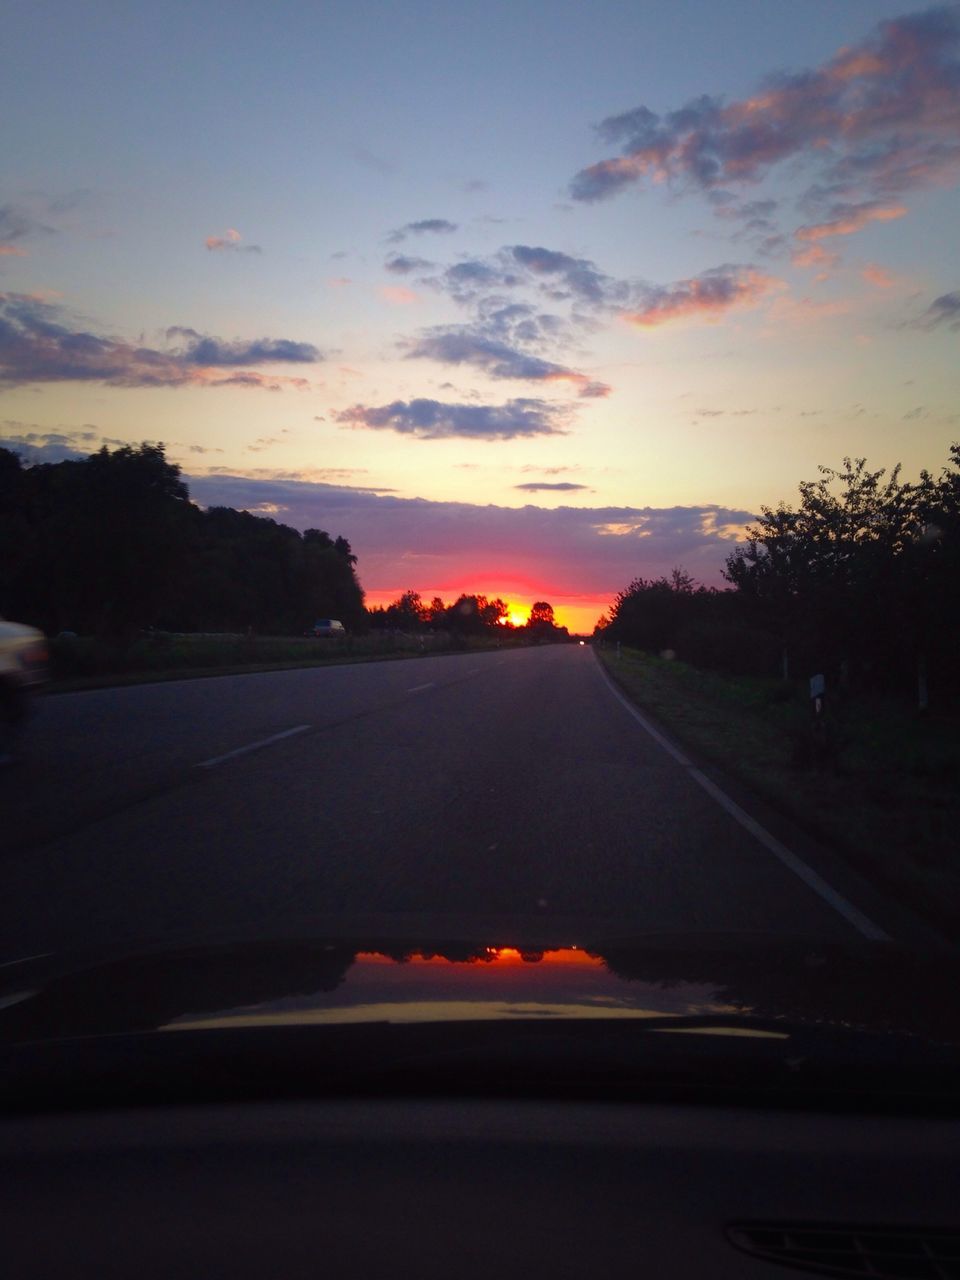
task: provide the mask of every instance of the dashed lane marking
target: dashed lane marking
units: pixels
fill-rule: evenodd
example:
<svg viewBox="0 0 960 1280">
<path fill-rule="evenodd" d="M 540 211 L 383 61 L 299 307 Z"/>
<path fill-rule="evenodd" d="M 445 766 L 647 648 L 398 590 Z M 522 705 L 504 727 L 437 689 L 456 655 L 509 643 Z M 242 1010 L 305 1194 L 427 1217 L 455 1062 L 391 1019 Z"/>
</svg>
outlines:
<svg viewBox="0 0 960 1280">
<path fill-rule="evenodd" d="M 220 755 L 198 763 L 195 767 L 203 769 L 211 768 L 227 761 L 263 748 L 277 742 L 309 730 L 313 727 L 308 724 L 303 724 L 242 746 Z"/>
</svg>

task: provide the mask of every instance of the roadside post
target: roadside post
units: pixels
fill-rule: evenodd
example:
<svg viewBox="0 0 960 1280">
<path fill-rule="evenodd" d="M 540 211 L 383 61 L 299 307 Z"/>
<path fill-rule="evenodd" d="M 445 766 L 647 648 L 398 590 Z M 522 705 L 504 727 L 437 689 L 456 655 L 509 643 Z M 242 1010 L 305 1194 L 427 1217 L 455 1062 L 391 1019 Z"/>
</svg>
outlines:
<svg viewBox="0 0 960 1280">
<path fill-rule="evenodd" d="M 810 677 L 809 684 L 809 691 L 812 715 L 812 724 L 811 731 L 813 760 L 819 765 L 826 755 L 826 726 L 824 709 L 825 705 L 825 676 L 821 673 Z"/>
</svg>

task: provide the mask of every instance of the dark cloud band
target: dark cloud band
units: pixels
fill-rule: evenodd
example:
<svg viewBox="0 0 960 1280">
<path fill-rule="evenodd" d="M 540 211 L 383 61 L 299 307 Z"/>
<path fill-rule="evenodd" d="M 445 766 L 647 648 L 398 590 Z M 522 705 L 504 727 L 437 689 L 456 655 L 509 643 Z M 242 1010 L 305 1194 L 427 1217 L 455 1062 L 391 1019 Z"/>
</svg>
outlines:
<svg viewBox="0 0 960 1280">
<path fill-rule="evenodd" d="M 259 339 L 252 342 L 226 341 L 180 327 L 168 329 L 168 337 L 181 343 L 169 349 L 157 349 L 99 335 L 70 325 L 64 309 L 24 294 L 0 294 L 0 383 L 10 385 L 77 381 L 98 382 L 119 387 L 239 386 L 278 389 L 286 385 L 307 387 L 306 379 L 264 374 L 242 366 L 273 363 L 311 364 L 323 358 L 314 346 L 283 339 Z"/>
<path fill-rule="evenodd" d="M 344 425 L 382 430 L 386 429 L 428 440 L 456 437 L 476 439 L 501 440 L 563 433 L 570 412 L 567 408 L 540 399 L 512 399 L 501 405 L 445 403 L 429 399 L 399 400 L 380 407 L 357 405 L 336 415 L 337 421 Z"/>
</svg>

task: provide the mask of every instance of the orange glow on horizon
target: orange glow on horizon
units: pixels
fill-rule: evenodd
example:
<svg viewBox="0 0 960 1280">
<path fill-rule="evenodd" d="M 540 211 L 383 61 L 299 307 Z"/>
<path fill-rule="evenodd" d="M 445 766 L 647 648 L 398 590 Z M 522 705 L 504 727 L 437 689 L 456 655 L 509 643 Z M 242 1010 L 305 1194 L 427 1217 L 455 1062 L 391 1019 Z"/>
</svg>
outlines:
<svg viewBox="0 0 960 1280">
<path fill-rule="evenodd" d="M 514 947 L 486 947 L 483 955 L 470 960 L 451 960 L 443 956 L 414 953 L 401 963 L 417 967 L 448 967 L 465 964 L 511 968 L 533 964 L 553 966 L 573 966 L 583 968 L 603 968 L 604 961 L 576 947 L 563 948 L 536 952 L 524 952 Z M 379 952 L 361 952 L 356 955 L 356 962 L 371 965 L 392 965 L 400 963 L 392 957 Z"/>
<path fill-rule="evenodd" d="M 568 628 L 571 634 L 591 635 L 599 617 L 609 611 L 616 592 L 613 588 L 608 594 L 584 595 L 559 591 L 554 587 L 537 587 L 533 582 L 525 582 L 519 592 L 473 585 L 471 580 L 465 579 L 440 586 L 418 587 L 407 584 L 386 589 L 370 588 L 364 589 L 367 608 L 387 607 L 398 599 L 406 589 L 417 590 L 426 606 L 435 597 L 440 597 L 448 607 L 462 594 L 486 596 L 488 600 L 500 598 L 507 604 L 507 618 L 514 627 L 526 624 L 533 602 L 546 601 L 553 605 L 557 626 Z"/>
</svg>

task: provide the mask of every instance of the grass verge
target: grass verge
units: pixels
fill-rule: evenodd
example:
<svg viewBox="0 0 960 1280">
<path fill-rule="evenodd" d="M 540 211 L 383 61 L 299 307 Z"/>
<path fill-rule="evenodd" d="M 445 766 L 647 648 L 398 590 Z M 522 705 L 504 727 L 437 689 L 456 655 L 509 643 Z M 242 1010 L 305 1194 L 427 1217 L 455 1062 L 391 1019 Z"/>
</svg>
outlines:
<svg viewBox="0 0 960 1280">
<path fill-rule="evenodd" d="M 639 705 L 699 756 L 716 764 L 843 855 L 867 877 L 929 919 L 955 941 L 960 940 L 960 721 L 950 715 L 919 717 L 906 702 L 885 698 L 851 698 L 831 707 L 826 742 L 815 748 L 811 730 L 811 715 L 804 688 L 775 680 L 725 676 L 624 648 L 619 660 L 611 649 L 599 654 L 614 681 Z"/>
<path fill-rule="evenodd" d="M 419 637 L 379 634 L 341 639 L 228 635 L 173 635 L 163 633 L 142 637 L 123 646 L 88 637 L 64 636 L 51 641 L 51 678 L 48 693 L 67 692 L 177 680 L 329 666 L 342 664 L 419 658 L 493 647 L 485 643 L 451 644 L 446 636 L 426 637 L 422 645 Z"/>
</svg>

